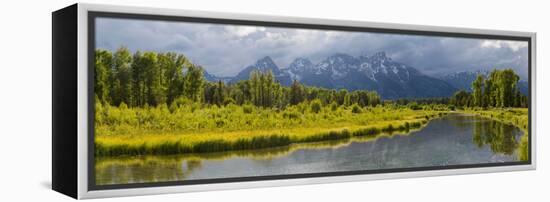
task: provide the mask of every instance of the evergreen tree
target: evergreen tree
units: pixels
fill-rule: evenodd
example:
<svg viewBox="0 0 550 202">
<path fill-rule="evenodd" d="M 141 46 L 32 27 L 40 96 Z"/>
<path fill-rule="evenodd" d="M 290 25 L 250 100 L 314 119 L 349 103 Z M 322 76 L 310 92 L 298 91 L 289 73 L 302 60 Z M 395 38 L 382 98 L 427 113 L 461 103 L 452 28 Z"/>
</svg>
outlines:
<svg viewBox="0 0 550 202">
<path fill-rule="evenodd" d="M 290 100 L 289 102 L 291 105 L 295 105 L 303 101 L 303 92 L 302 85 L 296 80 L 294 80 L 291 86 L 290 93 Z"/>
</svg>

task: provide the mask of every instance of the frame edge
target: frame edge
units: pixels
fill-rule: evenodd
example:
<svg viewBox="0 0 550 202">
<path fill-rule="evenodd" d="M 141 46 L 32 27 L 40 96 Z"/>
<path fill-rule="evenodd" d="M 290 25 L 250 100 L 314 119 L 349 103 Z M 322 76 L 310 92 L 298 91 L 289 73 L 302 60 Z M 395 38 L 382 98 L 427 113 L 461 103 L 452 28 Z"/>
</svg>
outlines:
<svg viewBox="0 0 550 202">
<path fill-rule="evenodd" d="M 524 32 L 480 29 L 434 26 L 356 21 L 279 16 L 227 13 L 173 9 L 108 5 L 86 4 L 78 4 L 78 86 L 78 119 L 79 128 L 78 137 L 78 153 L 79 185 L 78 194 L 80 199 L 158 194 L 183 193 L 205 191 L 284 186 L 361 181 L 386 179 L 426 177 L 437 176 L 470 174 L 532 170 L 536 169 L 535 135 L 536 131 L 536 92 L 535 88 L 536 74 L 536 32 Z M 109 12 L 174 16 L 197 17 L 275 22 L 298 23 L 316 25 L 320 24 L 327 25 L 335 25 L 357 27 L 369 27 L 389 29 L 399 29 L 419 31 L 430 31 L 450 33 L 478 34 L 482 33 L 491 35 L 512 36 L 529 38 L 531 42 L 531 70 L 530 77 L 531 104 L 529 109 L 533 111 L 530 116 L 531 128 L 530 138 L 532 142 L 530 146 L 531 153 L 530 157 L 531 163 L 524 165 L 472 168 L 424 171 L 415 171 L 395 173 L 371 174 L 291 179 L 223 183 L 192 185 L 180 185 L 160 187 L 131 188 L 112 190 L 89 190 L 88 183 L 87 141 L 87 103 L 88 97 L 86 93 L 88 81 L 87 40 L 87 20 L 89 11 Z"/>
</svg>

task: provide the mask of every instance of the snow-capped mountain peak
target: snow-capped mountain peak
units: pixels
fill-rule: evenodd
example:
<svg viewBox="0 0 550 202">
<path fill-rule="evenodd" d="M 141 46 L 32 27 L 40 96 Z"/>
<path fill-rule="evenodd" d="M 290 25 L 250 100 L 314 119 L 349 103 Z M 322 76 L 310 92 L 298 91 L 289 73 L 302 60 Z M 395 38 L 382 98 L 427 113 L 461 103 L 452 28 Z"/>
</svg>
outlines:
<svg viewBox="0 0 550 202">
<path fill-rule="evenodd" d="M 292 70 L 292 71 L 297 73 L 300 72 L 304 72 L 309 70 L 313 67 L 313 63 L 308 59 L 299 57 L 300 58 L 296 58 L 289 66 L 288 69 Z"/>
<path fill-rule="evenodd" d="M 313 70 L 313 63 L 308 59 L 299 57 L 294 60 L 291 64 L 289 64 L 288 68 L 283 70 L 286 74 L 288 74 L 291 80 L 296 80 L 301 81 L 303 75 Z"/>
<path fill-rule="evenodd" d="M 345 54 L 339 53 L 328 57 L 320 63 L 316 65 L 314 69 L 316 69 L 316 74 L 326 74 L 330 75 L 334 79 L 338 79 L 347 76 L 349 72 L 353 70 L 358 69 L 359 65 L 359 60 L 352 56 Z"/>
<path fill-rule="evenodd" d="M 253 65 L 252 66 L 256 68 L 258 70 L 263 72 L 269 70 L 273 71 L 274 74 L 278 69 L 278 67 L 277 66 L 269 56 L 266 56 L 259 60 Z"/>
</svg>

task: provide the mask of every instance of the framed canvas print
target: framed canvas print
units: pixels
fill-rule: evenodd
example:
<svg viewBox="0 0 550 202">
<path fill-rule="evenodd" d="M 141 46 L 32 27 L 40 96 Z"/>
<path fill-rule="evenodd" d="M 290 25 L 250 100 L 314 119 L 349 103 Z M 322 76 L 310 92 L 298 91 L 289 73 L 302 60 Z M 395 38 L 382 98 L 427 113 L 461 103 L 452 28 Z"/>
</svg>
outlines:
<svg viewBox="0 0 550 202">
<path fill-rule="evenodd" d="M 535 33 L 316 19 L 85 4 L 76 4 L 53 13 L 53 189 L 75 198 L 88 198 L 199 191 L 364 180 L 523 170 L 535 169 Z"/>
</svg>

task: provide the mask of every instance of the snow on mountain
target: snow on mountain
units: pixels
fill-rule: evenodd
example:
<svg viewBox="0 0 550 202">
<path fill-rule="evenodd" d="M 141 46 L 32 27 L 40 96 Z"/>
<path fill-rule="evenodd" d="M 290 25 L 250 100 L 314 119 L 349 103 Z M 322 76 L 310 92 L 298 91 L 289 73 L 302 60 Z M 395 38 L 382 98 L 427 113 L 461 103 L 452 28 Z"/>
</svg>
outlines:
<svg viewBox="0 0 550 202">
<path fill-rule="evenodd" d="M 289 76 L 292 80 L 296 80 L 301 81 L 303 75 L 313 70 L 313 66 L 314 66 L 309 59 L 303 58 L 296 58 L 288 67 L 288 68 L 284 70 Z"/>
</svg>

